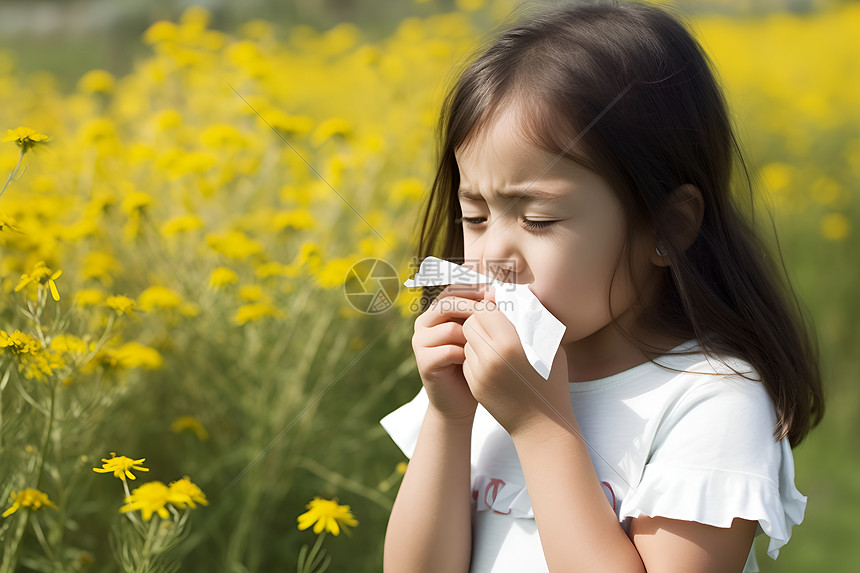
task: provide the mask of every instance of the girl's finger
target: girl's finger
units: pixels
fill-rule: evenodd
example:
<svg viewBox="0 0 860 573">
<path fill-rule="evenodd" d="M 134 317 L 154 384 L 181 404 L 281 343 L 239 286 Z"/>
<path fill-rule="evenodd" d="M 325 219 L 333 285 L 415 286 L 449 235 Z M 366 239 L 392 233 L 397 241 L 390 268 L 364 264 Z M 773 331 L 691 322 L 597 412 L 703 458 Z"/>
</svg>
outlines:
<svg viewBox="0 0 860 573">
<path fill-rule="evenodd" d="M 484 297 L 489 285 L 485 283 L 478 284 L 455 284 L 447 285 L 446 288 L 441 291 L 437 298 L 437 299 L 447 296 L 458 296 L 478 300 L 482 300 Z"/>
<path fill-rule="evenodd" d="M 463 325 L 463 330 L 464 336 L 476 352 L 483 350 L 487 346 L 492 347 L 493 342 L 492 338 L 479 322 L 475 315 L 467 318 Z"/>
<path fill-rule="evenodd" d="M 424 347 L 431 348 L 450 344 L 454 344 L 462 346 L 466 341 L 461 324 L 457 322 L 449 321 L 425 329 L 416 335 L 418 344 Z"/>
<path fill-rule="evenodd" d="M 496 302 L 495 295 L 495 285 L 490 284 L 492 285 L 488 285 L 487 289 L 485 290 L 483 300 L 494 303 Z"/>
<path fill-rule="evenodd" d="M 475 361 L 476 359 L 474 351 L 471 347 L 467 342 L 463 347 L 464 358 L 463 367 L 463 371 L 464 377 L 468 383 L 472 378 L 472 374 L 471 369 L 469 365 Z"/>
<path fill-rule="evenodd" d="M 416 326 L 429 327 L 458 318 L 466 318 L 471 315 L 474 311 L 475 304 L 480 300 L 451 295 L 441 299 L 436 299 L 428 308 L 425 312 L 416 319 Z"/>
<path fill-rule="evenodd" d="M 464 348 L 457 345 L 445 345 L 435 347 L 431 349 L 429 354 L 430 360 L 434 365 L 433 369 L 441 369 L 454 364 L 463 364 L 465 361 Z"/>
</svg>

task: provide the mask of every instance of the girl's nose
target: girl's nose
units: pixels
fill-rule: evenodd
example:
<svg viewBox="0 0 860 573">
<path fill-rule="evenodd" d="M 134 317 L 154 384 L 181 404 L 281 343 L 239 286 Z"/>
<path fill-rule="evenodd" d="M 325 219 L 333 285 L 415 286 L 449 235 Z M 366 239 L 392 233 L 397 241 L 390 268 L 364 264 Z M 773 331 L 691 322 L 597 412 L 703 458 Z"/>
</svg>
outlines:
<svg viewBox="0 0 860 573">
<path fill-rule="evenodd" d="M 516 273 L 511 261 L 506 260 L 502 261 L 489 260 L 485 259 L 482 263 L 483 267 L 487 270 L 486 275 L 501 281 L 504 282 L 516 282 Z"/>
<path fill-rule="evenodd" d="M 516 278 L 523 270 L 523 262 L 516 244 L 514 231 L 505 228 L 504 223 L 500 221 L 486 229 L 484 235 L 481 263 L 481 273 L 503 282 L 516 282 Z"/>
</svg>

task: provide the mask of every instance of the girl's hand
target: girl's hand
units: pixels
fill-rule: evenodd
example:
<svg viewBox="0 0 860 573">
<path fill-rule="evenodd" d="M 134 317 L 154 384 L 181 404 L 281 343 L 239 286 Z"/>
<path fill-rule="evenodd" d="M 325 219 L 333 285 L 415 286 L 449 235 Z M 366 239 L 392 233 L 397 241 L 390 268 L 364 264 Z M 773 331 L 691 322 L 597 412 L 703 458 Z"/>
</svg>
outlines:
<svg viewBox="0 0 860 573">
<path fill-rule="evenodd" d="M 576 427 L 569 391 L 566 353 L 560 348 L 554 359 L 548 380 L 544 380 L 530 364 L 514 326 L 495 304 L 495 297 L 491 290 L 483 305 L 477 305 L 474 313 L 464 321 L 463 332 L 465 337 L 463 373 L 472 394 L 512 436 L 559 425 L 572 429 Z"/>
<path fill-rule="evenodd" d="M 484 297 L 484 288 L 473 285 L 448 285 L 425 311 L 416 319 L 412 345 L 420 375 L 431 405 L 447 420 L 471 422 L 474 416 L 477 404 L 463 375 L 464 347 L 466 340 L 463 333 L 463 321 L 474 312 L 475 304 Z"/>
</svg>

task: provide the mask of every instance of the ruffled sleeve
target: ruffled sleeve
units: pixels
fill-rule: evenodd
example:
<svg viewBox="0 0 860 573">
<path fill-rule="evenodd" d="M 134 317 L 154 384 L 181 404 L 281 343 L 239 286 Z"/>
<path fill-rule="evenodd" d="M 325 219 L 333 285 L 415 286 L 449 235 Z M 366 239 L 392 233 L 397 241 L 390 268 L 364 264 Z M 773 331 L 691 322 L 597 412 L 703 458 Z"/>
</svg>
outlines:
<svg viewBox="0 0 860 573">
<path fill-rule="evenodd" d="M 471 459 L 471 484 L 473 508 L 478 512 L 490 512 L 515 518 L 533 518 L 534 515 L 515 448 L 509 435 L 482 406 L 477 405 L 471 440 L 472 444 Z M 395 443 L 408 458 L 412 458 L 429 401 L 426 391 L 423 387 L 418 394 L 410 401 L 384 417 L 380 423 Z"/>
<path fill-rule="evenodd" d="M 807 499 L 795 488 L 793 455 L 786 437 L 776 442 L 773 432 L 776 417 L 772 402 L 761 383 L 737 378 L 720 378 L 700 386 L 679 401 L 661 426 L 640 480 L 622 502 L 619 511 L 619 520 L 647 515 L 698 522 L 718 527 L 729 527 L 734 518 L 758 521 L 757 535 L 764 533 L 770 538 L 767 554 L 775 560 L 780 550 L 790 539 L 792 527 L 803 520 Z M 744 571 L 758 571 L 753 551 Z"/>
<path fill-rule="evenodd" d="M 422 424 L 429 403 L 429 399 L 423 386 L 417 395 L 409 402 L 401 406 L 381 419 L 380 423 L 395 443 L 410 460 L 415 449 Z"/>
</svg>

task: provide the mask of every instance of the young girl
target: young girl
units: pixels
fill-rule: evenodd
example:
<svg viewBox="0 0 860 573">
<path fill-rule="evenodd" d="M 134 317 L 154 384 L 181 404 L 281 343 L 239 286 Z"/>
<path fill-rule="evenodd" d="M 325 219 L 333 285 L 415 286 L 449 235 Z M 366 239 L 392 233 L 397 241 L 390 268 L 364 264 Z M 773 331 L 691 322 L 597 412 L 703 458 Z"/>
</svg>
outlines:
<svg viewBox="0 0 860 573">
<path fill-rule="evenodd" d="M 419 253 L 456 261 L 505 282 L 524 283 L 567 328 L 546 381 L 529 365 L 512 323 L 494 306 L 492 288 L 450 285 L 416 317 L 413 347 L 423 387 L 416 398 L 381 421 L 410 460 L 391 514 L 385 541 L 385 572 L 735 572 L 757 570 L 751 542 L 762 531 L 770 537 L 768 552 L 774 558 L 804 514 L 807 499 L 795 489 L 792 450 L 821 418 L 823 406 L 817 355 L 791 291 L 730 190 L 733 152 L 741 157 L 722 94 L 706 54 L 676 17 L 652 5 L 626 2 L 560 6 L 542 10 L 503 34 L 466 68 L 446 100 L 441 119 L 440 163 L 421 229 Z"/>
</svg>

